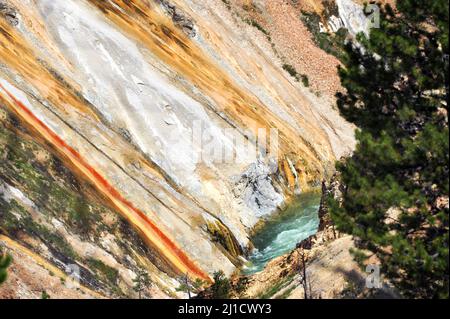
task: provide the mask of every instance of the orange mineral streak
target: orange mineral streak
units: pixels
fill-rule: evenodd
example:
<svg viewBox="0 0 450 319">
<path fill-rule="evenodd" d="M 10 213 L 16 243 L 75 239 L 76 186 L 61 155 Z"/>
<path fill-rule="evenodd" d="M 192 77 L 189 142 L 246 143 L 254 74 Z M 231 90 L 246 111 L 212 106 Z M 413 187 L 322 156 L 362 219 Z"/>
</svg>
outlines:
<svg viewBox="0 0 450 319">
<path fill-rule="evenodd" d="M 36 8 L 34 6 L 30 5 L 22 0 L 8 0 L 17 10 L 20 14 L 21 19 L 21 23 L 25 25 L 30 33 L 33 33 L 36 38 L 40 40 L 42 47 L 46 47 L 51 59 L 57 58 L 59 64 L 63 64 L 68 70 L 73 70 L 73 67 L 60 50 L 54 42 L 51 35 L 50 35 L 43 22 L 43 18 Z"/>
<path fill-rule="evenodd" d="M 255 96 L 243 90 L 217 65 L 193 42 L 178 29 L 169 18 L 162 14 L 157 7 L 148 1 L 136 0 L 87 0 L 98 8 L 106 17 L 138 42 L 148 48 L 153 54 L 176 72 L 186 78 L 203 92 L 214 100 L 221 109 L 240 126 L 250 129 L 255 135 L 259 128 L 269 129 L 275 127 L 279 130 L 280 140 L 280 155 L 291 153 L 300 155 L 321 171 L 320 165 L 316 165 L 318 156 L 313 147 L 307 143 L 299 143 L 298 133 L 269 109 Z M 323 132 L 316 127 L 299 118 L 299 122 L 306 131 L 313 133 L 317 136 L 322 136 L 322 140 L 328 140 Z"/>
<path fill-rule="evenodd" d="M 0 14 L 0 61 L 16 71 L 26 82 L 30 84 L 40 92 L 41 96 L 56 106 L 60 106 L 62 112 L 68 113 L 63 106 L 70 106 L 83 114 L 88 115 L 96 121 L 100 120 L 97 115 L 80 96 L 77 96 L 74 83 L 69 83 L 69 80 L 63 78 L 50 69 L 49 64 L 33 50 L 22 36 L 4 20 Z"/>
<path fill-rule="evenodd" d="M 7 90 L 0 83 L 0 89 L 5 92 L 11 101 L 8 105 L 21 119 L 36 129 L 43 137 L 46 140 L 53 145 L 76 166 L 86 178 L 95 185 L 96 188 L 109 199 L 122 215 L 130 221 L 143 235 L 148 242 L 153 246 L 181 273 L 188 274 L 194 278 L 198 278 L 211 282 L 210 276 L 201 269 L 167 236 L 141 211 L 135 207 L 118 192 L 100 173 L 87 163 L 80 154 L 66 143 L 45 124 L 32 113 L 23 103 L 18 100 Z"/>
</svg>

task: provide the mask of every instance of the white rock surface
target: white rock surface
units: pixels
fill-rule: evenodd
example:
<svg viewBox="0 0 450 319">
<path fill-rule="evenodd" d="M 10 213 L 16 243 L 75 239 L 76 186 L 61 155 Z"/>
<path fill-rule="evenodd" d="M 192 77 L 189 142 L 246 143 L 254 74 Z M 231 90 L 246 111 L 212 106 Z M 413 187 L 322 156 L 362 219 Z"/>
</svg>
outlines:
<svg viewBox="0 0 450 319">
<path fill-rule="evenodd" d="M 365 16 L 364 11 L 364 7 L 358 4 L 351 0 L 336 0 L 336 3 L 339 9 L 339 14 L 345 26 L 353 36 L 357 35 L 358 33 L 362 32 L 368 36 L 371 24 L 369 19 Z"/>
<path fill-rule="evenodd" d="M 226 163 L 205 159 L 194 138 L 196 122 L 200 124 L 209 137 L 208 147 L 233 152 L 240 157 L 248 156 L 248 149 L 235 146 L 224 130 L 235 129 L 241 139 L 252 141 L 255 136 L 247 131 L 263 124 L 280 131 L 283 155 L 289 154 L 297 160 L 308 156 L 308 164 L 288 163 L 299 181 L 295 165 L 311 175 L 301 177 L 319 179 L 332 168 L 334 159 L 351 151 L 354 142 L 353 127 L 341 119 L 329 101 L 316 96 L 286 76 L 273 52 L 265 49 L 271 45 L 253 37 L 242 22 L 237 22 L 231 13 L 224 10 L 221 0 L 173 0 L 172 3 L 195 22 L 195 38 L 177 32 L 162 8 L 152 5 L 150 10 L 155 16 L 157 26 L 163 25 L 178 37 L 176 41 L 160 44 L 166 51 L 163 59 L 148 42 L 169 41 L 162 34 L 146 34 L 143 39 L 115 23 L 111 17 L 104 14 L 88 0 L 40 1 L 10 0 L 18 9 L 18 17 L 28 18 L 13 29 L 32 50 L 21 52 L 23 59 L 9 56 L 15 64 L 7 60 L 0 70 L 0 82 L 59 136 L 75 149 L 131 202 L 143 211 L 189 255 L 205 269 L 211 272 L 220 268 L 230 274 L 235 267 L 204 230 L 205 221 L 221 220 L 230 230 L 241 245 L 246 247 L 250 228 L 277 208 L 287 197 L 286 184 L 282 172 L 269 163 L 269 157 L 263 154 L 261 160 Z M 43 82 L 49 79 L 37 66 L 47 66 L 88 102 L 85 106 L 100 117 L 97 121 L 67 102 L 69 93 L 51 85 L 58 82 Z M 138 29 L 148 27 L 130 15 L 131 25 Z M 185 54 L 179 42 L 188 47 Z M 6 51 L 0 47 L 0 57 Z M 208 61 L 203 66 L 198 61 Z M 27 64 L 36 60 L 40 63 Z"/>
</svg>

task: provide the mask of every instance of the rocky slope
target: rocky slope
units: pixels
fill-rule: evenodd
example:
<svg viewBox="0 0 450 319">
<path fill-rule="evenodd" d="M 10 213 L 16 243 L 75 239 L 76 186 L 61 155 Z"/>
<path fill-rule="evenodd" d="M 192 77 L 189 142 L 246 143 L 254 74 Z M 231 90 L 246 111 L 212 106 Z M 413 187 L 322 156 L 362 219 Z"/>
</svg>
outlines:
<svg viewBox="0 0 450 319">
<path fill-rule="evenodd" d="M 239 291 L 235 296 L 252 298 L 295 299 L 327 299 L 350 298 L 401 298 L 398 293 L 389 282 L 381 278 L 381 289 L 369 289 L 366 284 L 368 274 L 355 261 L 350 251 L 355 248 L 355 239 L 351 236 L 340 233 L 336 230 L 330 218 L 326 200 L 329 195 L 337 199 L 341 198 L 342 187 L 334 175 L 329 182 L 324 182 L 322 189 L 322 200 L 319 213 L 320 221 L 319 229 L 316 235 L 311 236 L 298 244 L 296 249 L 289 253 L 273 260 L 266 266 L 264 270 L 252 276 L 246 277 L 238 276 L 234 277 L 234 287 L 240 287 Z M 367 262 L 375 265 L 380 262 L 374 257 Z"/>
<path fill-rule="evenodd" d="M 36 297 L 30 274 L 54 267 L 64 272 L 68 265 L 75 264 L 81 268 L 81 283 L 87 290 L 113 297 L 133 295 L 132 280 L 140 269 L 147 269 L 154 284 L 147 295 L 177 297 L 175 278 L 183 273 L 206 280 L 214 270 L 221 269 L 230 274 L 240 263 L 240 256 L 250 244 L 248 236 L 254 226 L 296 192 L 318 187 L 323 178 L 332 174 L 335 159 L 351 152 L 354 145 L 353 127 L 340 118 L 333 105 L 333 93 L 339 88 L 335 69 L 337 60 L 317 47 L 311 34 L 300 18 L 298 5 L 275 0 L 252 2 L 262 25 L 250 22 L 245 15 L 253 10 L 246 10 L 242 1 L 201 0 L 142 1 L 98 0 L 0 0 L 0 119 L 1 124 L 0 205 L 2 242 L 18 261 L 30 258 L 36 261 L 36 269 L 22 268 L 11 279 L 17 284 L 0 290 L 2 296 Z M 278 131 L 278 139 L 267 145 L 258 144 L 258 131 Z M 299 81 L 282 67 L 292 63 L 303 74 L 310 76 L 309 83 Z M 257 156 L 249 157 L 249 150 L 233 141 L 245 141 L 256 150 Z M 320 1 L 306 1 L 305 8 L 319 11 Z M 51 291 L 57 296 L 65 296 L 64 287 Z M 200 139 L 206 146 L 198 146 L 197 129 L 203 134 Z M 223 160 L 224 154 L 232 154 L 232 160 Z M 47 266 L 38 261 L 38 257 L 48 262 Z M 261 28 L 265 20 L 269 29 Z"/>
</svg>

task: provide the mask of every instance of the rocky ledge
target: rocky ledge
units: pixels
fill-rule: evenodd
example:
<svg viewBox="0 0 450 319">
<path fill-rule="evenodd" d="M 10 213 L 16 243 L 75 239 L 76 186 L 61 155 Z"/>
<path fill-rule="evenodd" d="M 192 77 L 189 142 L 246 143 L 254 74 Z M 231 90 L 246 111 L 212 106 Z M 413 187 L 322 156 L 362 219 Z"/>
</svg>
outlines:
<svg viewBox="0 0 450 319">
<path fill-rule="evenodd" d="M 168 15 L 169 15 L 174 23 L 188 36 L 192 38 L 196 36 L 197 33 L 195 29 L 195 25 L 192 19 L 184 12 L 173 4 L 165 0 L 160 0 L 159 2 Z"/>
<path fill-rule="evenodd" d="M 19 23 L 18 14 L 17 16 L 17 11 L 4 0 L 0 0 L 0 15 L 4 16 L 7 22 L 13 26 L 17 26 Z"/>
</svg>

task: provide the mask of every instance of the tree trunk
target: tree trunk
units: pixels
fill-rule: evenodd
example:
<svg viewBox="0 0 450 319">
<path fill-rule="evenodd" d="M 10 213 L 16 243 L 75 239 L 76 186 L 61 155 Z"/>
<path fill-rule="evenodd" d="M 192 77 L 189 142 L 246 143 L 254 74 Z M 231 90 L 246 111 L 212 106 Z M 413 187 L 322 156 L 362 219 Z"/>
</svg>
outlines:
<svg viewBox="0 0 450 319">
<path fill-rule="evenodd" d="M 190 286 L 188 274 L 186 274 L 185 279 L 185 283 L 187 288 L 188 296 L 189 299 L 192 299 L 191 295 Z"/>
<path fill-rule="evenodd" d="M 302 250 L 301 255 L 302 263 L 303 277 L 302 279 L 304 291 L 304 299 L 308 299 L 307 279 L 306 274 L 306 265 L 305 258 L 305 254 Z"/>
</svg>

